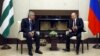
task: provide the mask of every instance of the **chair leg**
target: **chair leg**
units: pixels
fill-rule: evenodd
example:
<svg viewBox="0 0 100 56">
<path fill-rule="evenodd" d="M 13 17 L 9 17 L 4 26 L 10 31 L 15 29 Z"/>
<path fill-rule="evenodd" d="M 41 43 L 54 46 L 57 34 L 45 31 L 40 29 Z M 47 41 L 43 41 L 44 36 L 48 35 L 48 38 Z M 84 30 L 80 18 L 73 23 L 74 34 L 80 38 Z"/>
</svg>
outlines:
<svg viewBox="0 0 100 56">
<path fill-rule="evenodd" d="M 82 40 L 82 53 L 84 53 L 84 44 Z"/>
<path fill-rule="evenodd" d="M 18 44 L 19 40 L 17 39 L 16 43 L 17 41 L 16 46 L 16 50 L 18 50 Z"/>
<path fill-rule="evenodd" d="M 23 43 L 22 42 L 24 41 L 21 41 L 21 55 L 23 52 Z"/>
<path fill-rule="evenodd" d="M 87 41 L 87 50 L 89 50 L 89 43 Z"/>
<path fill-rule="evenodd" d="M 74 50 L 75 48 L 75 42 L 73 44 L 74 46 Z"/>
</svg>

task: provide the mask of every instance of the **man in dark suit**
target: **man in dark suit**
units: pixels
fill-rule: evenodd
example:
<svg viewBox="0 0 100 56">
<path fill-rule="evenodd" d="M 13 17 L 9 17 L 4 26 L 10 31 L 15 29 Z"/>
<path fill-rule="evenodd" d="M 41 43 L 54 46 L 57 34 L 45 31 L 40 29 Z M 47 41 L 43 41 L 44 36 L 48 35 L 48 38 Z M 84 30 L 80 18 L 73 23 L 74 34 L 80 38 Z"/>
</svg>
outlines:
<svg viewBox="0 0 100 56">
<path fill-rule="evenodd" d="M 77 15 L 74 11 L 71 15 L 71 19 L 69 23 L 69 32 L 66 37 L 66 49 L 62 49 L 65 51 L 68 51 L 69 53 L 70 49 L 70 39 L 72 36 L 76 36 L 77 38 L 77 42 L 76 49 L 77 55 L 79 53 L 79 49 L 81 40 L 81 32 L 84 31 L 84 24 L 82 19 L 77 17 Z"/>
<path fill-rule="evenodd" d="M 37 32 L 36 34 L 36 29 L 35 25 L 36 27 L 35 22 L 35 13 L 31 11 L 30 10 L 28 17 L 29 18 L 22 19 L 21 26 L 21 30 L 24 34 L 23 35 L 26 39 L 28 47 L 28 52 L 30 56 L 34 55 L 32 53 L 32 41 L 33 43 L 32 38 L 34 38 L 36 43 L 36 48 L 35 52 L 41 54 L 43 53 L 39 50 L 40 46 L 40 37 L 39 39 Z"/>
</svg>

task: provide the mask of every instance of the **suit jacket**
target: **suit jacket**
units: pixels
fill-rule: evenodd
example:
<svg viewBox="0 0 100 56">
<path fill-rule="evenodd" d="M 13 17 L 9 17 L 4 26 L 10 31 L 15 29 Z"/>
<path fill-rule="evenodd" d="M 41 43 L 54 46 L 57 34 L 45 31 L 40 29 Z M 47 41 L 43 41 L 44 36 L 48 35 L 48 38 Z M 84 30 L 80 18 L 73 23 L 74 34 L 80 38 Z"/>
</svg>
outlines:
<svg viewBox="0 0 100 56">
<path fill-rule="evenodd" d="M 84 24 L 82 18 L 77 18 L 76 21 L 76 26 L 78 27 L 77 32 L 78 33 L 84 32 L 85 31 L 84 28 Z M 73 20 L 70 20 L 69 23 L 69 29 L 72 29 L 73 25 Z"/>
<path fill-rule="evenodd" d="M 29 32 L 34 31 L 35 31 L 35 21 L 32 21 L 32 30 L 30 31 L 30 29 L 29 31 L 30 27 L 29 23 L 30 25 L 29 20 L 28 18 L 24 18 L 23 20 L 22 18 L 21 27 L 21 32 L 25 33 L 24 34 L 24 37 L 27 37 L 28 36 L 28 32 Z"/>
</svg>

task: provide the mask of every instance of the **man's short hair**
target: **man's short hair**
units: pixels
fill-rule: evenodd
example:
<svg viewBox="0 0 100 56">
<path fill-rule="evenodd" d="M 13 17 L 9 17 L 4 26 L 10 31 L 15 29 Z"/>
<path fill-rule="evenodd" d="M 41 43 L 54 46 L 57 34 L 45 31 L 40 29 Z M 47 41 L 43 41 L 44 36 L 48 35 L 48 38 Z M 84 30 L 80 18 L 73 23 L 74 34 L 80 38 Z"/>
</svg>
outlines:
<svg viewBox="0 0 100 56">
<path fill-rule="evenodd" d="M 77 15 L 77 13 L 76 12 L 72 12 L 71 14 L 75 13 L 73 14 Z"/>
<path fill-rule="evenodd" d="M 35 16 L 35 12 L 31 11 L 29 11 L 28 16 L 33 15 L 34 14 Z"/>
<path fill-rule="evenodd" d="M 70 14 L 74 14 L 73 13 L 78 17 L 79 16 L 77 12 L 73 12 Z"/>
</svg>

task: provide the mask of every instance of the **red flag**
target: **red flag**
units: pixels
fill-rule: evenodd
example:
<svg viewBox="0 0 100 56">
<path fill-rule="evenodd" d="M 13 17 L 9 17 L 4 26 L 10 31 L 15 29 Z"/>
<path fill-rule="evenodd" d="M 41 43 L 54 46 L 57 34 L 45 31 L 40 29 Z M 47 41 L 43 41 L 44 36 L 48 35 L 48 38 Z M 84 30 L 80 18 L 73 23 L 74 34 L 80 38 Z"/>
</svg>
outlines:
<svg viewBox="0 0 100 56">
<path fill-rule="evenodd" d="M 90 0 L 90 6 L 88 19 L 89 23 L 89 27 L 91 31 L 93 34 L 93 35 L 97 35 L 95 34 L 100 33 L 100 0 Z"/>
</svg>

